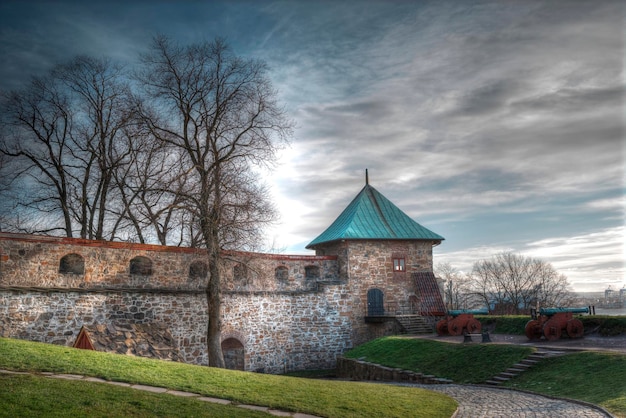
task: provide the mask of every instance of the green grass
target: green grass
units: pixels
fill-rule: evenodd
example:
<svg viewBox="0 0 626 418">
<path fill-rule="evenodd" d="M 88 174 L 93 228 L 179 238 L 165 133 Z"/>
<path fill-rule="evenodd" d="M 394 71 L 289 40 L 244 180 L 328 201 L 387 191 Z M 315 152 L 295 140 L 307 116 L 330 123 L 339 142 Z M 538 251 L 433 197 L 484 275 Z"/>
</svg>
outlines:
<svg viewBox="0 0 626 418">
<path fill-rule="evenodd" d="M 618 417 L 626 417 L 626 356 L 612 353 L 588 352 L 580 352 L 546 359 L 507 384 L 508 387 L 527 390 L 553 396 L 570 398 L 585 401 L 602 406 Z"/>
<path fill-rule="evenodd" d="M 164 394 L 156 394 L 103 384 L 62 380 L 30 375 L 0 375 L 0 386 L 3 390 L 0 394 L 0 417 L 66 417 L 70 416 L 109 417 L 170 417 L 175 416 L 198 417 L 266 417 L 267 414 L 231 406 L 227 406 Z"/>
<path fill-rule="evenodd" d="M 266 406 L 283 410 L 300 412 L 329 417 L 402 417 L 406 416 L 427 417 L 449 417 L 456 408 L 456 401 L 443 395 L 421 389 L 364 383 L 319 380 L 242 372 L 128 356 L 111 354 L 11 339 L 0 338 L 0 368 L 33 372 L 48 372 L 88 375 L 105 379 L 156 386 L 197 393 L 207 396 L 228 399 L 238 403 Z M 41 387 L 55 386 L 59 383 L 51 378 L 35 384 L 36 379 L 20 383 L 16 378 L 14 385 L 18 387 L 26 385 L 25 396 L 12 395 L 0 390 L 0 406 L 6 403 L 22 401 L 21 408 L 31 404 L 30 396 L 40 393 Z M 79 404 L 88 404 L 100 396 L 97 391 L 91 397 L 88 390 L 85 395 L 69 398 L 68 403 L 74 399 Z M 107 398 L 114 403 L 118 399 L 123 405 L 127 401 L 114 393 Z M 89 388 L 94 386 L 85 382 L 73 382 L 64 384 L 84 385 Z M 98 384 L 99 389 L 107 392 L 108 385 Z M 150 396 L 172 398 L 170 396 L 154 394 Z M 123 389 L 132 392 L 131 397 L 136 396 L 138 391 Z M 77 415 L 89 415 L 89 405 L 85 412 Z M 179 402 L 192 402 L 186 398 L 181 398 Z M 180 412 L 179 416 L 194 416 Z M 148 411 L 145 416 L 154 416 Z"/>
<path fill-rule="evenodd" d="M 504 370 L 532 352 L 534 348 L 504 345 L 472 344 L 465 345 L 446 343 L 435 341 L 402 337 L 386 337 L 366 343 L 346 353 L 345 357 L 358 359 L 362 358 L 366 361 L 396 368 L 431 374 L 440 377 L 451 379 L 457 383 L 481 383 Z"/>
</svg>

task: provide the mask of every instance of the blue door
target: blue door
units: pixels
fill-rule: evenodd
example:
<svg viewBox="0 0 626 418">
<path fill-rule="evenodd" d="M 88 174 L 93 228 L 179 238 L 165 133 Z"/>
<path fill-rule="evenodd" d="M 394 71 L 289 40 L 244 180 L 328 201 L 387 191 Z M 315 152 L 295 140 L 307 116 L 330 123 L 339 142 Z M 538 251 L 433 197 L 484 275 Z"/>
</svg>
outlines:
<svg viewBox="0 0 626 418">
<path fill-rule="evenodd" d="M 368 316 L 380 316 L 384 315 L 383 292 L 378 289 L 370 289 L 367 294 L 368 306 Z"/>
</svg>

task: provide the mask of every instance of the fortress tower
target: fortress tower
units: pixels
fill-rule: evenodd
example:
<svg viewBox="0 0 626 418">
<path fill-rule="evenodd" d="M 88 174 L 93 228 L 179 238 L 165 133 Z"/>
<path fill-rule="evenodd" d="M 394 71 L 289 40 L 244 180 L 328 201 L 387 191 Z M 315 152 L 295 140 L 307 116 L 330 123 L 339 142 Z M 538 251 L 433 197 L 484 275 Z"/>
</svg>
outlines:
<svg viewBox="0 0 626 418">
<path fill-rule="evenodd" d="M 419 316 L 426 317 L 441 316 L 445 314 L 445 307 L 433 273 L 432 248 L 442 242 L 444 238 L 417 223 L 373 187 L 369 183 L 366 170 L 366 183 L 364 187 L 333 223 L 306 247 L 316 251 L 316 255 L 336 255 L 338 259 L 339 276 L 347 281 L 352 298 L 354 344 L 358 344 L 393 331 L 390 327 L 400 324 L 407 332 L 418 326 Z"/>
</svg>

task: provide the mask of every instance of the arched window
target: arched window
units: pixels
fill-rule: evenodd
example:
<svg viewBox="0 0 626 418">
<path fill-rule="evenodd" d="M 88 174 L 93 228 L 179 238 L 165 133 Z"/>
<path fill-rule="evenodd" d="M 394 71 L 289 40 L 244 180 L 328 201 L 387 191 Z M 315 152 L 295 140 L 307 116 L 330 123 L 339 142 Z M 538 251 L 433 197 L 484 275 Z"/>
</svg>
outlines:
<svg viewBox="0 0 626 418">
<path fill-rule="evenodd" d="M 384 306 L 383 293 L 380 289 L 374 288 L 367 291 L 368 316 L 380 316 L 384 315 Z"/>
<path fill-rule="evenodd" d="M 287 267 L 285 266 L 277 266 L 275 270 L 275 279 L 279 281 L 287 281 L 289 277 L 289 271 Z"/>
<path fill-rule="evenodd" d="M 84 274 L 84 259 L 80 254 L 72 253 L 68 254 L 61 258 L 59 265 L 59 273 L 64 274 Z"/>
<path fill-rule="evenodd" d="M 189 278 L 194 279 L 203 279 L 207 277 L 208 273 L 208 267 L 206 263 L 200 261 L 196 261 L 191 263 L 189 267 Z"/>
<path fill-rule="evenodd" d="M 238 263 L 240 264 L 236 264 L 233 268 L 233 278 L 236 280 L 242 281 L 246 281 L 248 278 L 248 269 L 246 265 L 244 264 Z"/>
<path fill-rule="evenodd" d="M 138 256 L 130 260 L 130 274 L 132 275 L 149 276 L 153 274 L 152 267 L 152 262 L 149 258 L 142 256 Z"/>
<path fill-rule="evenodd" d="M 224 340 L 221 344 L 225 365 L 227 369 L 236 370 L 245 370 L 245 350 L 243 345 L 238 339 L 230 337 Z"/>
<path fill-rule="evenodd" d="M 320 278 L 320 271 L 318 266 L 306 266 L 305 269 L 305 279 L 308 280 L 316 280 Z"/>
</svg>

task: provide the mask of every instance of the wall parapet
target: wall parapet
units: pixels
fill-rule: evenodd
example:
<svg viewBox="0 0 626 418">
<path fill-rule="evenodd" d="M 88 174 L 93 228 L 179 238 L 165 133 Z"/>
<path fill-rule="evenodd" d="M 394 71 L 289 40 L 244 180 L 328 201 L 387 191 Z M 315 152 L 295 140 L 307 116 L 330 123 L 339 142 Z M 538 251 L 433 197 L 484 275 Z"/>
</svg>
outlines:
<svg viewBox="0 0 626 418">
<path fill-rule="evenodd" d="M 69 292 L 90 294 L 105 293 L 131 293 L 166 294 L 202 294 L 206 293 L 205 290 L 189 289 L 163 288 L 147 288 L 113 287 L 40 287 L 18 286 L 12 286 L 0 285 L 0 291 L 21 292 L 50 293 L 65 293 Z"/>
<path fill-rule="evenodd" d="M 207 252 L 203 249 L 162 246 L 157 245 L 86 240 L 77 238 L 55 237 L 23 234 L 0 233 L 0 285 L 32 288 L 95 289 L 123 290 L 152 289 L 181 290 L 185 292 L 201 291 L 205 289 L 209 280 Z M 338 256 L 268 254 L 236 251 L 223 251 L 222 290 L 245 293 L 272 291 L 281 293 L 285 292 L 316 291 L 317 281 L 330 282 L 338 280 Z"/>
</svg>

